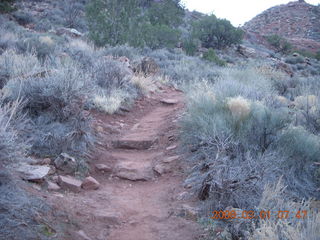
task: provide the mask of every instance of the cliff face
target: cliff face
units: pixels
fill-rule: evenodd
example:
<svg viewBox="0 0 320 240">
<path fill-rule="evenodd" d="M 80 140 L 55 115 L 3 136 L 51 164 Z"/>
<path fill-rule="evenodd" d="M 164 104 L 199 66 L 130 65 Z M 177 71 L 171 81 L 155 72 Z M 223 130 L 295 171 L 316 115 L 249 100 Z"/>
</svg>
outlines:
<svg viewBox="0 0 320 240">
<path fill-rule="evenodd" d="M 317 51 L 320 47 L 320 6 L 310 5 L 302 0 L 294 2 L 291 2 L 287 4 L 276 6 L 269 9 L 260 14 L 245 24 L 243 29 L 250 33 L 258 34 L 262 36 L 276 34 L 285 37 L 291 42 L 297 46 L 312 51 Z"/>
</svg>

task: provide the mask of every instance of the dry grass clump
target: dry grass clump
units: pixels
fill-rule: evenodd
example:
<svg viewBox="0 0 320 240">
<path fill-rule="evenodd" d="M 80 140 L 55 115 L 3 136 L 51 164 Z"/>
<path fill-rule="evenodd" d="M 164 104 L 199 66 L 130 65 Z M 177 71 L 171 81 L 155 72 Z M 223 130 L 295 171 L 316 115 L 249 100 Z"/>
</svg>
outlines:
<svg viewBox="0 0 320 240">
<path fill-rule="evenodd" d="M 299 96 L 295 98 L 294 102 L 295 106 L 299 109 L 309 109 L 315 107 L 317 107 L 319 103 L 318 98 L 317 96 L 313 95 L 308 95 L 306 96 Z"/>
<path fill-rule="evenodd" d="M 256 226 L 248 240 L 297 240 L 305 239 L 312 240 L 318 240 L 320 235 L 320 215 L 319 210 L 312 208 L 309 202 L 294 202 L 286 196 L 286 188 L 283 184 L 281 178 L 276 184 L 266 185 L 258 208 L 260 210 L 271 210 L 272 212 L 283 211 L 289 211 L 290 213 L 289 218 L 285 219 L 279 219 L 275 216 L 262 220 L 261 218 L 257 227 Z M 306 218 L 295 218 L 299 210 L 303 217 L 302 211 L 307 211 L 307 215 Z"/>
<path fill-rule="evenodd" d="M 104 112 L 108 114 L 112 114 L 119 110 L 119 109 L 124 102 L 129 98 L 130 98 L 129 93 L 121 89 L 116 89 L 118 90 L 113 90 L 110 94 L 106 94 L 96 95 L 93 100 L 93 103 L 97 109 Z"/>
<path fill-rule="evenodd" d="M 49 36 L 40 36 L 39 39 L 40 43 L 46 44 L 46 45 L 50 46 L 54 45 L 54 40 Z"/>
<path fill-rule="evenodd" d="M 150 76 L 146 77 L 142 75 L 135 75 L 137 76 L 133 76 L 133 79 L 132 77 L 131 81 L 136 88 L 138 88 L 138 89 L 143 95 L 147 95 L 151 92 L 153 92 L 157 90 L 158 88 L 153 77 Z"/>
<path fill-rule="evenodd" d="M 232 114 L 232 116 L 238 119 L 244 119 L 249 115 L 251 110 L 250 109 L 251 103 L 246 99 L 240 96 L 233 98 L 229 98 L 227 102 L 227 105 Z"/>
</svg>

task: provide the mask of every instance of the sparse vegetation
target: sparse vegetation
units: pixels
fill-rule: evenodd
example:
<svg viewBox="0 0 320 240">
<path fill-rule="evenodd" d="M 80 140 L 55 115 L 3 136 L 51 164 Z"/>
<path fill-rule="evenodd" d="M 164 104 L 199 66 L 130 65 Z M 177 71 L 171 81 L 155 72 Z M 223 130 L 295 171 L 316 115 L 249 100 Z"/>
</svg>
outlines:
<svg viewBox="0 0 320 240">
<path fill-rule="evenodd" d="M 225 66 L 226 64 L 226 62 L 220 59 L 216 54 L 212 48 L 209 48 L 208 52 L 205 52 L 203 56 L 204 59 L 215 63 L 216 64 L 220 66 Z"/>
<path fill-rule="evenodd" d="M 243 34 L 242 30 L 237 28 L 233 27 L 229 21 L 224 19 L 218 19 L 214 14 L 209 16 L 205 16 L 199 20 L 193 23 L 193 28 L 192 33 L 194 37 L 200 39 L 202 46 L 208 48 L 216 48 L 221 49 L 230 46 L 230 45 L 240 43 L 242 40 Z"/>
<path fill-rule="evenodd" d="M 282 53 L 285 54 L 289 53 L 292 49 L 293 48 L 291 43 L 290 43 L 284 38 L 278 35 L 269 35 L 271 36 L 267 36 L 267 40 L 270 44 L 270 45 L 274 47 L 277 51 Z"/>
<path fill-rule="evenodd" d="M 77 167 L 73 174 L 80 178 L 88 174 L 88 161 L 102 143 L 100 137 L 108 127 L 107 137 L 113 140 L 112 133 L 129 129 L 126 123 L 118 120 L 120 115 L 132 112 L 128 107 L 138 99 L 137 112 L 144 107 L 144 98 L 157 106 L 155 95 L 165 96 L 172 86 L 182 90 L 186 96 L 186 112 L 180 117 L 182 150 L 192 166 L 185 184 L 198 197 L 203 215 L 207 216 L 212 210 L 225 210 L 231 208 L 239 210 L 284 210 L 307 209 L 311 213 L 308 219 L 295 220 L 253 219 L 246 221 L 229 223 L 204 220 L 211 238 L 217 238 L 217 228 L 223 228 L 220 238 L 251 240 L 277 239 L 282 240 L 318 240 L 320 225 L 319 210 L 312 207 L 312 203 L 319 200 L 320 178 L 320 54 L 295 49 L 286 39 L 278 35 L 272 35 L 265 37 L 269 44 L 267 51 L 246 39 L 239 47 L 232 45 L 241 44 L 244 32 L 240 29 L 233 27 L 229 21 L 212 15 L 186 12 L 180 0 L 126 0 L 36 1 L 29 3 L 21 1 L 5 0 L 0 3 L 0 168 L 4 170 L 0 174 L 0 239 L 63 239 L 58 225 L 53 227 L 45 222 L 40 222 L 38 212 L 46 214 L 52 209 L 43 202 L 20 189 L 9 172 L 20 165 L 50 158 L 50 173 L 61 169 L 53 167 L 55 159 L 63 153 L 75 160 Z M 102 121 L 112 119 L 111 126 L 99 126 Z M 42 180 L 42 187 L 47 188 L 49 176 Z M 37 14 L 30 10 L 39 3 Z"/>
</svg>

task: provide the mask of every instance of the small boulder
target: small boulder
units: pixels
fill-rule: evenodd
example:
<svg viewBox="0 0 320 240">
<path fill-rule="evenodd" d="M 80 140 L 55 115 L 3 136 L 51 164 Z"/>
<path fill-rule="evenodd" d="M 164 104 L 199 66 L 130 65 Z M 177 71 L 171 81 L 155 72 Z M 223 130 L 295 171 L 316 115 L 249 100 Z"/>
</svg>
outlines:
<svg viewBox="0 0 320 240">
<path fill-rule="evenodd" d="M 173 150 L 177 148 L 177 145 L 173 145 L 168 147 L 167 146 L 166 150 L 169 151 Z"/>
<path fill-rule="evenodd" d="M 96 164 L 95 167 L 98 171 L 105 172 L 107 173 L 112 172 L 112 168 L 104 164 Z"/>
<path fill-rule="evenodd" d="M 120 215 L 118 213 L 106 211 L 104 210 L 105 211 L 100 211 L 96 213 L 94 213 L 94 218 L 95 218 L 104 223 L 111 226 L 118 225 L 120 225 L 121 221 L 120 220 Z"/>
<path fill-rule="evenodd" d="M 153 169 L 154 171 L 161 175 L 167 173 L 169 173 L 171 171 L 169 167 L 162 164 L 158 164 L 154 166 Z"/>
<path fill-rule="evenodd" d="M 48 188 L 47 186 L 48 191 L 59 191 L 61 189 L 56 183 L 49 181 L 47 182 L 48 186 Z"/>
<path fill-rule="evenodd" d="M 73 234 L 74 236 L 74 238 L 75 236 L 77 240 L 92 240 L 91 238 L 87 236 L 85 232 L 83 230 L 79 230 L 81 231 L 78 231 Z"/>
<path fill-rule="evenodd" d="M 77 168 L 77 163 L 75 159 L 67 154 L 68 153 L 61 153 L 60 156 L 59 156 L 55 159 L 54 163 L 57 169 L 58 169 L 64 173 L 67 174 L 71 174 L 75 172 Z"/>
<path fill-rule="evenodd" d="M 95 190 L 99 188 L 100 184 L 97 180 L 90 176 L 86 178 L 84 178 L 86 179 L 82 182 L 81 187 L 86 190 Z"/>
<path fill-rule="evenodd" d="M 17 169 L 17 170 L 21 175 L 22 179 L 25 180 L 33 182 L 42 182 L 48 176 L 50 169 L 50 167 L 48 166 L 32 165 L 26 164 L 21 164 Z"/>
<path fill-rule="evenodd" d="M 82 182 L 70 176 L 59 176 L 58 183 L 64 190 L 67 190 L 78 193 L 79 192 L 81 191 L 81 186 Z"/>
<path fill-rule="evenodd" d="M 153 178 L 153 173 L 151 163 L 149 162 L 129 161 L 130 160 L 126 161 L 120 161 L 115 167 L 115 176 L 125 179 L 129 180 L 136 181 L 140 180 L 145 181 L 149 180 Z"/>
<path fill-rule="evenodd" d="M 177 155 L 178 156 L 172 156 L 167 158 L 162 161 L 165 163 L 170 163 L 175 161 L 179 159 L 181 157 Z"/>
<path fill-rule="evenodd" d="M 162 103 L 168 105 L 174 105 L 178 103 L 178 100 L 174 99 L 164 99 L 160 100 L 161 102 Z"/>
</svg>

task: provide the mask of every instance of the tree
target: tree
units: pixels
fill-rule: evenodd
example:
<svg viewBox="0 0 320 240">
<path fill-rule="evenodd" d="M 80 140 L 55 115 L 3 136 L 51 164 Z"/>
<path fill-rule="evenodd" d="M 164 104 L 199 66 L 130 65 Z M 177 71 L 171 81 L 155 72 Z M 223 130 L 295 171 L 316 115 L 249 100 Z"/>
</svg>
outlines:
<svg viewBox="0 0 320 240">
<path fill-rule="evenodd" d="M 208 15 L 193 23 L 192 29 L 192 33 L 194 37 L 199 39 L 201 42 L 203 47 L 210 48 L 216 48 L 221 49 L 229 46 L 233 44 L 241 43 L 243 36 L 243 30 L 233 27 L 231 23 L 227 20 L 223 19 L 219 19 L 214 15 Z"/>
<path fill-rule="evenodd" d="M 275 34 L 276 35 L 271 35 L 266 37 L 266 38 L 270 45 L 274 47 L 277 51 L 282 53 L 284 54 L 289 53 L 292 49 L 293 48 L 291 44 L 284 38 L 280 36 Z"/>
<path fill-rule="evenodd" d="M 14 10 L 16 9 L 12 6 L 15 0 L 1 0 L 0 3 L 0 13 L 6 13 Z"/>
<path fill-rule="evenodd" d="M 142 0 L 92 0 L 88 5 L 86 11 L 87 17 L 89 24 L 90 36 L 97 46 L 103 46 L 107 44 L 113 45 L 124 44 L 126 43 L 133 46 L 138 47 L 148 46 L 152 48 L 174 47 L 180 39 L 180 31 L 176 28 L 183 22 L 184 10 L 180 4 L 180 0 L 164 0 L 160 1 Z"/>
<path fill-rule="evenodd" d="M 139 0 L 122 0 L 118 1 L 114 0 L 93 0 L 86 6 L 86 13 L 89 25 L 90 35 L 96 45 L 101 46 L 108 44 L 113 45 L 122 44 L 126 43 L 129 35 L 133 28 L 140 13 L 139 4 Z"/>
</svg>

